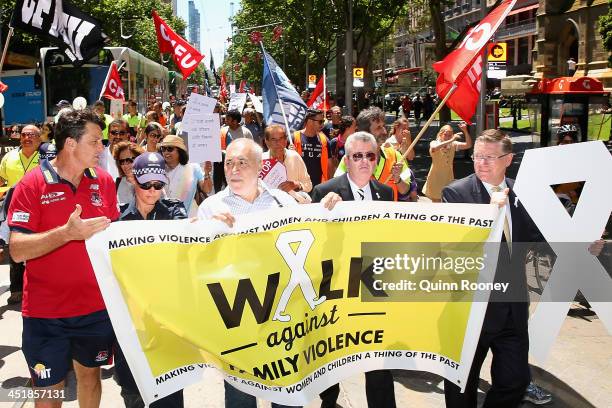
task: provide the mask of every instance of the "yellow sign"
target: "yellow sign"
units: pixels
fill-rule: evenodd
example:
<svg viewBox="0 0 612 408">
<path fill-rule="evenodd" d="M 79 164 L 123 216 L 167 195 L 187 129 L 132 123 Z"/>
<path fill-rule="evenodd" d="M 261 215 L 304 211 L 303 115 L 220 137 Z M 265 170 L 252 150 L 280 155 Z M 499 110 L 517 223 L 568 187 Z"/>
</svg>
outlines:
<svg viewBox="0 0 612 408">
<path fill-rule="evenodd" d="M 353 77 L 356 78 L 363 79 L 364 77 L 364 69 L 359 67 L 355 67 L 357 68 L 353 68 Z"/>
<path fill-rule="evenodd" d="M 492 43 L 488 45 L 488 62 L 507 62 L 507 45 L 504 41 L 499 43 Z"/>
<path fill-rule="evenodd" d="M 86 243 L 119 341 L 145 400 L 149 403 L 196 380 L 202 367 L 213 364 L 228 374 L 228 381 L 244 391 L 286 405 L 305 405 L 331 384 L 357 372 L 386 367 L 434 371 L 461 386 L 468 375 L 478 331 L 468 330 L 468 322 L 477 309 L 483 318 L 486 307 L 472 307 L 473 289 L 437 290 L 432 286 L 475 285 L 478 281 L 478 264 L 468 265 L 465 256 L 458 256 L 456 243 L 469 243 L 469 257 L 484 260 L 481 243 L 487 239 L 497 215 L 497 209 L 455 204 L 409 208 L 398 203 L 374 202 L 360 206 L 352 202 L 333 212 L 322 212 L 316 205 L 297 210 L 286 208 L 239 219 L 230 235 L 212 222 L 188 223 L 173 221 L 119 222 Z M 414 254 L 419 265 L 417 273 L 391 265 L 400 254 Z M 450 273 L 441 274 L 447 263 Z M 431 299 L 432 292 L 443 296 Z"/>
<path fill-rule="evenodd" d="M 316 83 L 317 78 L 316 75 L 309 75 L 308 79 L 309 83 Z"/>
</svg>

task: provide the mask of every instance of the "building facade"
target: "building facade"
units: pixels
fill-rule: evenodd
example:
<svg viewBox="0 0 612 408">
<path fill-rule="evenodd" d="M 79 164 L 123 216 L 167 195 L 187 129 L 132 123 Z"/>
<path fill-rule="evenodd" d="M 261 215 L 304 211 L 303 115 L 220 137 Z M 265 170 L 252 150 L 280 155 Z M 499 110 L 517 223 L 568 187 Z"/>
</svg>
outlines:
<svg viewBox="0 0 612 408">
<path fill-rule="evenodd" d="M 192 45 L 200 52 L 200 13 L 196 8 L 193 0 L 189 0 L 188 5 L 188 26 L 189 40 Z"/>
</svg>

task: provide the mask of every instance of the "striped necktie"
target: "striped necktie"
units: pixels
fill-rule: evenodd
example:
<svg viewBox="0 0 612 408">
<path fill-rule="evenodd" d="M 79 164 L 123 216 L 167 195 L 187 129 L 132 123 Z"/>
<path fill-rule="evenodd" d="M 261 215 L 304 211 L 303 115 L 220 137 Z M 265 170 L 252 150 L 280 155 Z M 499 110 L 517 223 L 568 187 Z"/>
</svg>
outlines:
<svg viewBox="0 0 612 408">
<path fill-rule="evenodd" d="M 363 189 L 358 187 L 357 192 L 361 201 L 363 201 L 365 198 L 365 194 Z"/>
</svg>

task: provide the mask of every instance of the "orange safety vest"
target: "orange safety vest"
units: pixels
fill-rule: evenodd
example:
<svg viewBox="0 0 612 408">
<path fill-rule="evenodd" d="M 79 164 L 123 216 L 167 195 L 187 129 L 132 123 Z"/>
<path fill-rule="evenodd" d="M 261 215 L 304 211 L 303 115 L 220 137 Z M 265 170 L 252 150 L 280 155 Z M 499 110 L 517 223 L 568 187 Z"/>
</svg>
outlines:
<svg viewBox="0 0 612 408">
<path fill-rule="evenodd" d="M 318 136 L 322 146 L 321 157 L 321 165 L 322 173 L 321 182 L 324 182 L 328 180 L 328 150 L 327 139 L 325 135 L 321 132 L 319 132 Z M 301 140 L 301 131 L 295 131 L 293 137 L 295 151 L 303 157 L 302 147 Z"/>
<path fill-rule="evenodd" d="M 398 201 L 398 188 L 391 176 L 391 171 L 393 166 L 396 162 L 396 158 L 395 149 L 391 147 L 384 148 L 385 158 L 381 157 L 381 159 L 385 160 L 384 166 L 379 177 L 378 182 L 385 182 L 388 178 L 389 180 L 386 184 L 393 189 L 394 197 L 394 201 Z"/>
<path fill-rule="evenodd" d="M 229 144 L 227 139 L 229 134 L 229 128 L 227 127 L 225 127 L 221 129 L 220 139 L 221 141 L 221 150 L 225 151 L 227 147 L 228 143 Z M 231 138 L 230 141 L 231 143 Z"/>
</svg>

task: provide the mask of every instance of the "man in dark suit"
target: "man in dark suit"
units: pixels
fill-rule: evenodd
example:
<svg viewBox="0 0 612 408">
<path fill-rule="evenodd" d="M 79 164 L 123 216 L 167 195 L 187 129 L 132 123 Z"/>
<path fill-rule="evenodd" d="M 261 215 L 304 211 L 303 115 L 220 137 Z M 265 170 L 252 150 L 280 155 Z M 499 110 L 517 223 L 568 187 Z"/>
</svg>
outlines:
<svg viewBox="0 0 612 408">
<path fill-rule="evenodd" d="M 511 292 L 504 294 L 492 293 L 490 299 L 464 393 L 459 393 L 459 387 L 445 379 L 445 394 L 446 406 L 452 408 L 475 408 L 477 404 L 477 391 L 481 367 L 490 347 L 494 355 L 491 369 L 492 385 L 486 396 L 483 408 L 513 408 L 519 406 L 531 378 L 528 363 L 528 304 L 525 274 L 525 258 L 528 245 L 518 243 L 541 242 L 543 238 L 512 190 L 515 181 L 504 176 L 513 159 L 511 139 L 499 130 L 487 129 L 476 139 L 473 156 L 475 173 L 452 183 L 442 190 L 442 202 L 494 204 L 507 209 L 495 280 L 510 283 Z"/>
<path fill-rule="evenodd" d="M 344 158 L 347 170 L 345 174 L 318 185 L 313 189 L 312 196 L 313 203 L 320 202 L 330 210 L 340 201 L 367 201 L 372 200 L 393 201 L 394 197 L 393 189 L 371 178 L 377 162 L 378 145 L 374 136 L 366 132 L 357 132 L 348 138 L 345 144 L 346 153 Z M 366 394 L 369 408 L 396 408 L 392 373 L 388 370 L 377 370 L 366 373 Z M 321 408 L 334 408 L 339 394 L 339 385 L 335 384 L 320 394 L 322 401 Z M 399 180 L 401 167 L 392 172 L 393 180 Z"/>
</svg>

